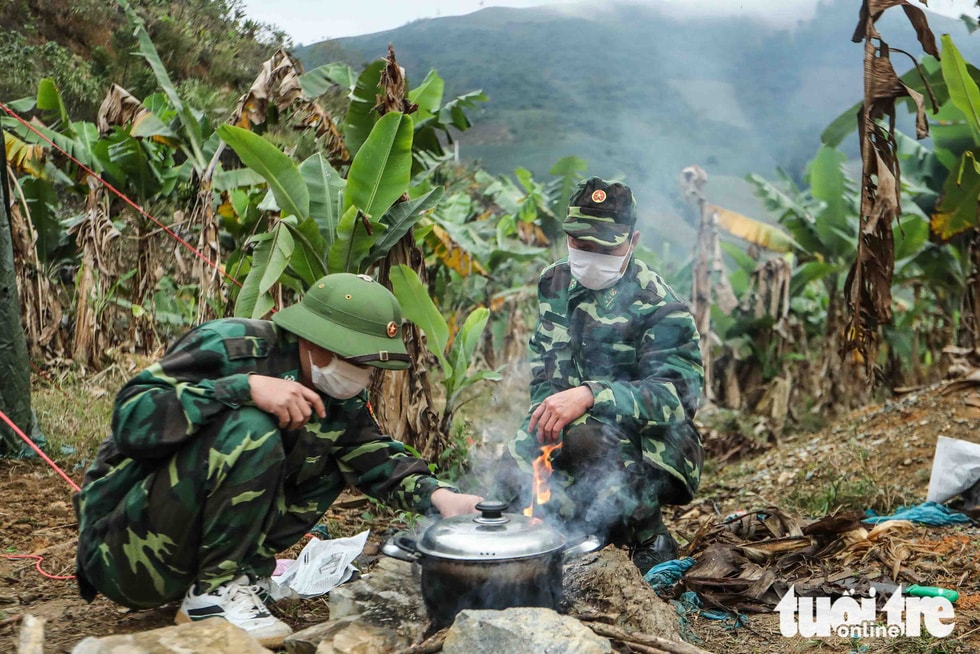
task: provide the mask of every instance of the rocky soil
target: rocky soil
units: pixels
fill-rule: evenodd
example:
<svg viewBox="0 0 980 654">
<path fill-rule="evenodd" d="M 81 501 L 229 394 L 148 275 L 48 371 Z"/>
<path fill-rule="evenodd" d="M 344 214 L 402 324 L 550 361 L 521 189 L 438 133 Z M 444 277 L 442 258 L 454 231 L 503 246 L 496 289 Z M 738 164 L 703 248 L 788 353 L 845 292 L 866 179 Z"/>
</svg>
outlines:
<svg viewBox="0 0 980 654">
<path fill-rule="evenodd" d="M 809 533 L 812 543 L 839 544 L 786 565 L 786 551 L 756 553 L 747 560 L 768 575 L 770 593 L 752 597 L 717 592 L 717 586 L 701 584 L 702 598 L 722 600 L 704 609 L 737 609 L 745 618 L 709 619 L 704 612 L 688 611 L 681 631 L 705 650 L 738 654 L 753 652 L 980 652 L 980 531 L 975 525 L 951 526 L 903 525 L 872 537 L 870 524 L 862 535 L 837 524 L 869 509 L 882 513 L 924 501 L 938 435 L 980 443 L 980 385 L 950 388 L 939 384 L 848 415 L 819 432 L 795 435 L 741 460 L 725 459 L 723 448 L 715 448 L 715 460 L 708 464 L 701 491 L 692 505 L 678 507 L 666 517 L 686 552 L 703 564 L 706 551 L 746 553 L 745 546 L 773 539 L 764 529 L 793 533 L 794 525 L 805 530 L 818 519 L 837 515 L 836 526 L 825 522 Z M 79 598 L 72 576 L 76 525 L 71 509 L 71 487 L 40 461 L 0 461 L 0 651 L 15 651 L 24 615 L 45 617 L 45 653 L 67 653 L 84 637 L 138 632 L 171 624 L 177 605 L 135 612 L 100 598 L 88 605 Z M 788 639 L 782 636 L 771 606 L 775 591 L 801 579 L 817 584 L 847 576 L 848 571 L 858 578 L 877 574 L 903 582 L 945 586 L 959 590 L 954 631 L 948 638 Z M 405 527 L 407 517 L 385 512 L 363 498 L 347 496 L 327 514 L 325 522 L 335 535 L 350 535 L 370 527 L 370 542 L 362 561 L 367 571 L 376 559 L 379 545 L 393 529 Z M 298 631 L 330 619 L 327 599 L 282 601 L 273 610 Z M 675 599 L 698 584 L 683 582 L 663 591 L 665 599 Z M 728 438 L 723 432 L 708 430 L 707 440 Z M 71 477 L 80 482 L 82 471 L 69 468 Z M 725 522 L 739 511 L 750 518 Z"/>
</svg>

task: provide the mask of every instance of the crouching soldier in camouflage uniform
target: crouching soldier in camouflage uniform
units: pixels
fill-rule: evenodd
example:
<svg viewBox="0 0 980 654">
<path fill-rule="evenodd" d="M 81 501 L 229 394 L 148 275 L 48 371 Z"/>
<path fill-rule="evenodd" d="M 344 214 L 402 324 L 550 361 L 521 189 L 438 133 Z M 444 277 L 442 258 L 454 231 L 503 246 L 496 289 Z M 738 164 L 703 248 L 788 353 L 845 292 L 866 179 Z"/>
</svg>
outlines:
<svg viewBox="0 0 980 654">
<path fill-rule="evenodd" d="M 300 541 L 348 484 L 398 508 L 423 513 L 438 511 L 443 517 L 472 512 L 479 497 L 461 494 L 431 475 L 425 462 L 409 454 L 402 444 L 381 434 L 366 404 L 366 389 L 375 368 L 405 369 L 409 362 L 401 337 L 401 309 L 392 293 L 366 275 L 336 274 L 319 279 L 300 302 L 273 315 L 272 321 L 229 319 L 212 321 L 195 328 L 173 345 L 161 360 L 128 382 L 116 398 L 111 435 L 104 441 L 75 501 L 80 527 L 76 572 L 82 596 L 90 600 L 99 592 L 126 607 L 147 608 L 182 599 L 176 623 L 219 616 L 248 631 L 265 646 L 277 646 L 291 631 L 290 627 L 270 614 L 258 594 L 275 568 L 275 554 Z"/>
<path fill-rule="evenodd" d="M 698 333 L 691 313 L 659 275 L 631 256 L 638 240 L 635 203 L 629 187 L 595 178 L 582 182 L 573 194 L 563 228 L 568 237 L 569 256 L 546 268 L 538 281 L 539 320 L 529 345 L 532 362 L 531 409 L 516 439 L 509 444 L 498 480 L 498 492 L 529 504 L 531 461 L 541 454 L 541 445 L 562 443 L 552 454 L 551 499 L 543 508 L 546 517 L 564 523 L 569 529 L 602 535 L 610 542 L 630 548 L 632 560 L 643 573 L 655 564 L 676 557 L 677 547 L 661 519 L 661 505 L 689 503 L 698 487 L 703 460 L 701 439 L 692 421 L 701 395 L 703 376 Z"/>
</svg>

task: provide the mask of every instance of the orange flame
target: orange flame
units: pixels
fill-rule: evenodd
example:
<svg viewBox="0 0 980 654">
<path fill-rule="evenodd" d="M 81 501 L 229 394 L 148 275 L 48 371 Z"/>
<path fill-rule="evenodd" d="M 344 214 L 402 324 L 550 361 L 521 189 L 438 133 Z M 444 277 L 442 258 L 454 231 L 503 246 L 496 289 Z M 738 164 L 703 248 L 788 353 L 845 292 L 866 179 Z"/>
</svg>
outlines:
<svg viewBox="0 0 980 654">
<path fill-rule="evenodd" d="M 552 472 L 552 466 L 550 454 L 561 447 L 563 443 L 559 442 L 555 444 L 542 446 L 542 454 L 533 461 L 533 468 L 534 478 L 531 504 L 523 510 L 523 515 L 534 518 L 534 507 L 544 505 L 550 500 L 551 492 L 547 482 Z"/>
</svg>

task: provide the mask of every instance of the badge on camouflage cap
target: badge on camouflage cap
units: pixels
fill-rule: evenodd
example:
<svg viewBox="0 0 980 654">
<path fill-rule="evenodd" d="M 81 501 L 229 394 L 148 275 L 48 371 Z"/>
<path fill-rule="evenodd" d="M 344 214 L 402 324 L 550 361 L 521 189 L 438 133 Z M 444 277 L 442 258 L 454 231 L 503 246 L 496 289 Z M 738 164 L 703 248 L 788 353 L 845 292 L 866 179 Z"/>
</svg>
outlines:
<svg viewBox="0 0 980 654">
<path fill-rule="evenodd" d="M 394 295 L 386 288 L 367 275 L 357 275 L 349 273 L 335 273 L 322 278 L 303 296 L 303 300 L 274 314 L 272 319 L 278 326 L 303 338 L 315 345 L 332 352 L 353 363 L 391 369 L 406 369 L 410 360 L 402 341 L 398 336 L 402 317 L 400 305 Z"/>
<path fill-rule="evenodd" d="M 565 220 L 562 225 L 563 231 L 569 236 L 577 239 L 594 243 L 605 248 L 615 248 L 626 242 L 632 233 L 636 220 L 636 209 L 635 200 L 629 187 L 621 183 L 607 181 L 597 177 L 593 177 L 580 182 L 570 198 Z"/>
</svg>

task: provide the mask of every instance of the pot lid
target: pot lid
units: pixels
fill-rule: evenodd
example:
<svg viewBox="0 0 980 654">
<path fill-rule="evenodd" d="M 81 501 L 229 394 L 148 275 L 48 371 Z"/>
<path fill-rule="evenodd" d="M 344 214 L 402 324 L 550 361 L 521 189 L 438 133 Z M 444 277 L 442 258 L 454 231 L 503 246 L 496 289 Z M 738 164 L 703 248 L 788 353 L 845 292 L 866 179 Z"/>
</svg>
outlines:
<svg viewBox="0 0 980 654">
<path fill-rule="evenodd" d="M 503 513 L 508 506 L 505 502 L 485 501 L 476 505 L 479 515 L 470 514 L 444 519 L 435 523 L 427 529 L 418 544 L 418 550 L 425 555 L 446 559 L 470 561 L 488 561 L 527 558 L 551 553 L 564 548 L 565 540 L 563 535 L 540 520 L 517 514 Z"/>
</svg>

